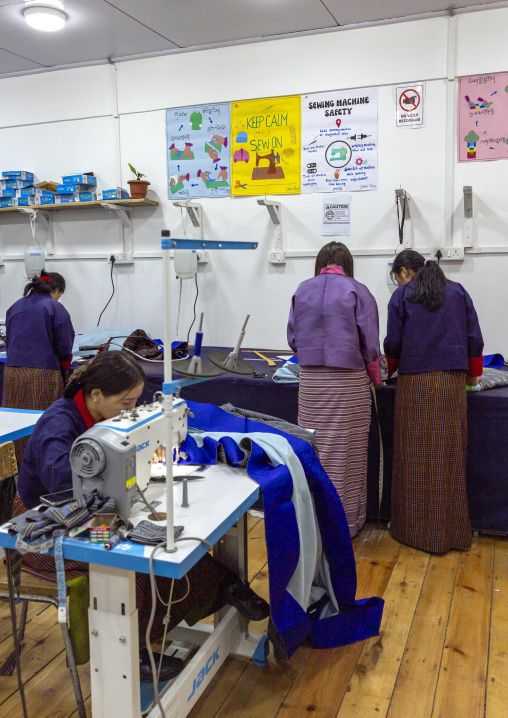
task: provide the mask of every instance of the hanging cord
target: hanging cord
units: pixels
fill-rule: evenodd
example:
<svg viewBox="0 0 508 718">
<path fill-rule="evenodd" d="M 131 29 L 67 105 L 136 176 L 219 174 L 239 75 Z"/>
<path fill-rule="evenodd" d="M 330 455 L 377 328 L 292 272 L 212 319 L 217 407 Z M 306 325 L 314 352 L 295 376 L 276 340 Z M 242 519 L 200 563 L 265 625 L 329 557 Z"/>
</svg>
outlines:
<svg viewBox="0 0 508 718">
<path fill-rule="evenodd" d="M 197 272 L 195 275 L 196 295 L 194 303 L 193 311 L 194 317 L 193 315 L 193 320 L 189 328 L 187 336 L 187 344 L 189 344 L 189 340 L 191 331 L 194 324 L 196 320 L 196 307 L 199 294 L 199 288 L 197 278 Z"/>
<path fill-rule="evenodd" d="M 183 597 L 173 601 L 172 599 L 174 584 L 174 578 L 172 581 L 169 598 L 167 603 L 162 600 L 158 590 L 153 569 L 153 562 L 155 554 L 158 550 L 166 546 L 165 540 L 153 548 L 149 558 L 149 571 L 152 601 L 151 612 L 145 635 L 147 649 L 149 656 L 152 671 L 154 696 L 155 699 L 151 706 L 145 711 L 145 714 L 149 713 L 157 703 L 162 718 L 167 718 L 162 706 L 158 690 L 158 686 L 167 632 L 170 620 L 171 610 L 171 606 L 186 599 L 190 592 L 190 583 L 186 574 L 185 576 L 187 583 L 187 591 Z M 165 626 L 160 657 L 158 670 L 156 670 L 155 660 L 151 644 L 151 633 L 156 611 L 156 604 L 157 598 L 168 609 L 163 620 Z M 201 538 L 190 536 L 177 538 L 174 543 L 186 540 L 195 540 L 205 544 L 211 550 L 213 550 L 212 544 Z"/>
<path fill-rule="evenodd" d="M 176 340 L 178 341 L 179 332 L 179 328 L 180 314 L 181 309 L 182 293 L 183 281 L 180 277 L 179 283 L 180 281 L 179 290 L 179 295 L 178 310 L 177 314 L 176 331 Z"/>
<path fill-rule="evenodd" d="M 115 287 L 113 277 L 113 271 L 114 267 L 115 259 L 114 255 L 111 255 L 110 259 L 111 263 L 111 272 L 110 276 L 112 287 L 112 293 L 107 303 L 101 313 L 98 320 L 97 325 L 98 326 L 99 326 L 102 316 L 112 300 L 115 293 Z"/>
<path fill-rule="evenodd" d="M 403 245 L 403 231 L 405 222 L 407 197 L 405 196 L 402 197 L 396 196 L 397 218 L 398 229 L 399 235 L 399 243 Z M 400 218 L 400 211 L 399 200 L 402 199 L 402 218 Z"/>
<path fill-rule="evenodd" d="M 16 611 L 14 593 L 15 595 L 15 584 L 12 563 L 12 549 L 5 550 L 6 558 L 9 598 L 9 602 L 11 621 L 15 650 L 15 656 L 17 679 L 22 706 L 23 714 L 24 718 L 28 718 L 24 688 L 21 672 L 20 657 L 20 648 L 16 622 Z"/>
</svg>

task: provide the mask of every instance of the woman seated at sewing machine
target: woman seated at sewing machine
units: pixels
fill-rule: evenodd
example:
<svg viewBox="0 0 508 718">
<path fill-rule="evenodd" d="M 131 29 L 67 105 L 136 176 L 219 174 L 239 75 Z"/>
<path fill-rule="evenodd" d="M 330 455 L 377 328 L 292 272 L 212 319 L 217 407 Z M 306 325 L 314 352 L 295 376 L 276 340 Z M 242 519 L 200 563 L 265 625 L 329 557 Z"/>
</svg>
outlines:
<svg viewBox="0 0 508 718">
<path fill-rule="evenodd" d="M 14 516 L 38 505 L 42 495 L 72 488 L 72 475 L 69 454 L 75 439 L 97 422 L 115 417 L 123 410 L 130 410 L 135 406 L 143 390 L 145 378 L 144 372 L 136 362 L 120 350 L 99 354 L 87 365 L 75 371 L 64 391 L 64 397 L 52 404 L 37 422 L 26 449 L 18 480 L 18 494 L 14 503 Z M 232 572 L 208 553 L 182 579 L 174 581 L 172 596 L 173 604 L 168 632 L 185 618 L 189 624 L 196 622 L 227 604 L 233 605 L 247 620 L 261 620 L 269 615 L 269 605 Z M 136 574 L 137 606 L 139 614 L 140 672 L 142 681 L 152 681 L 152 672 L 145 640 L 152 600 L 149 576 L 145 574 Z M 23 556 L 23 570 L 56 581 L 54 561 L 49 555 L 27 554 Z M 160 680 L 169 680 L 183 669 L 183 661 L 175 657 L 163 656 Z M 164 630 L 163 620 L 167 610 L 157 599 L 157 611 L 151 634 L 152 641 L 161 640 Z M 87 564 L 66 560 L 66 578 L 89 573 Z M 156 577 L 158 592 L 166 601 L 171 594 L 171 578 Z"/>
</svg>

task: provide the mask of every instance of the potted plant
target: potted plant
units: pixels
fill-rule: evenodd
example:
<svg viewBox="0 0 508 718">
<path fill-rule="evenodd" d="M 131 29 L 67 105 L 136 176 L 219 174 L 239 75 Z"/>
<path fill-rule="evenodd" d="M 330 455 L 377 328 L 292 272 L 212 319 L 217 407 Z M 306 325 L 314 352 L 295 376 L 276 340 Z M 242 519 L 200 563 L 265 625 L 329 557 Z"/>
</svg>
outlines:
<svg viewBox="0 0 508 718">
<path fill-rule="evenodd" d="M 139 172 L 128 162 L 128 165 L 135 178 L 134 180 L 129 180 L 128 183 L 130 186 L 130 193 L 132 199 L 144 199 L 147 193 L 147 189 L 150 182 L 142 179 L 145 175 Z"/>
</svg>

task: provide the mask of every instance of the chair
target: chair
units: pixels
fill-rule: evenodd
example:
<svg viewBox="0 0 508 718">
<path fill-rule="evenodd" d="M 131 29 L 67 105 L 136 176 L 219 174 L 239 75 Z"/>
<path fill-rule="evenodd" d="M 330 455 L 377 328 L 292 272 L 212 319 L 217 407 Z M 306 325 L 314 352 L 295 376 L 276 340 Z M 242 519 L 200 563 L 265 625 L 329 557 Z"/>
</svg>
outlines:
<svg viewBox="0 0 508 718">
<path fill-rule="evenodd" d="M 23 640 L 25 632 L 28 605 L 30 601 L 50 604 L 58 608 L 58 592 L 57 585 L 45 580 L 34 577 L 21 573 L 19 590 L 15 591 L 15 599 L 22 602 L 22 607 L 19 627 L 17 632 L 19 646 Z M 62 623 L 61 626 L 68 665 L 71 674 L 79 718 L 87 718 L 77 669 L 69 631 L 67 623 Z M 6 442 L 0 446 L 0 489 L 4 482 L 11 482 L 17 473 L 17 464 L 14 449 L 13 442 Z M 9 599 L 9 584 L 6 577 L 0 577 L 0 598 Z M 15 656 L 15 652 L 6 660 L 11 661 Z"/>
</svg>

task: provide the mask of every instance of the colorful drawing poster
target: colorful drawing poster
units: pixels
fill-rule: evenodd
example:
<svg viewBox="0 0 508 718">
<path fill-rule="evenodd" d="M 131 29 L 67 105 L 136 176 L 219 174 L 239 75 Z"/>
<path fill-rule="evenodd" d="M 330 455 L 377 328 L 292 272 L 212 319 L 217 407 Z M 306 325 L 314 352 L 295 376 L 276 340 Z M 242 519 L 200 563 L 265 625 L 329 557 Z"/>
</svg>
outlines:
<svg viewBox="0 0 508 718">
<path fill-rule="evenodd" d="M 229 102 L 168 109 L 166 113 L 168 185 L 168 198 L 174 200 L 182 198 L 211 197 L 230 196 L 230 131 Z"/>
<path fill-rule="evenodd" d="M 498 74 L 471 76 L 459 79 L 458 96 L 458 161 L 463 162 L 508 159 L 508 73 L 496 73 Z"/>
<path fill-rule="evenodd" d="M 288 96 L 233 102 L 231 106 L 231 121 L 232 195 L 296 194 L 300 192 L 301 171 L 300 166 L 300 96 Z"/>
<path fill-rule="evenodd" d="M 324 92 L 302 96 L 302 193 L 344 191 L 373 190 L 377 188 L 377 88 Z"/>
</svg>

